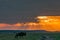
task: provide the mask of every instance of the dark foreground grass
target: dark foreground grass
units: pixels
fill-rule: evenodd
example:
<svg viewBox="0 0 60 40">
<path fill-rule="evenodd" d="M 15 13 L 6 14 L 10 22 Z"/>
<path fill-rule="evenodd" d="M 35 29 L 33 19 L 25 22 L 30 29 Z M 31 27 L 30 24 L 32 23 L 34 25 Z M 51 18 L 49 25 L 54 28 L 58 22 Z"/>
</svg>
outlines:
<svg viewBox="0 0 60 40">
<path fill-rule="evenodd" d="M 54 38 L 54 40 L 60 40 L 60 33 L 55 33 L 57 32 L 53 33 L 49 33 L 45 32 L 47 33 L 35 32 L 27 32 L 27 35 L 23 37 L 21 37 L 15 38 L 15 34 L 17 33 L 0 33 L 0 40 L 41 40 L 42 35 L 46 35 L 52 37 L 50 38 Z"/>
</svg>

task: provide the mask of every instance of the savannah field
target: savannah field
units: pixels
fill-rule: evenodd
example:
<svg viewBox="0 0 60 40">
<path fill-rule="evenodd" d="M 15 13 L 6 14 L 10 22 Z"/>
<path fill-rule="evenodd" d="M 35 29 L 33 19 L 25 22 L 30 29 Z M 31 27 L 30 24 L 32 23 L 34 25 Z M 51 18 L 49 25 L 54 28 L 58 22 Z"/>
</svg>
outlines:
<svg viewBox="0 0 60 40">
<path fill-rule="evenodd" d="M 26 32 L 26 36 L 15 38 L 15 36 L 17 32 L 13 33 L 14 32 L 2 32 L 1 30 L 0 35 L 0 40 L 43 40 L 41 39 L 43 35 L 49 36 L 49 37 L 54 39 L 52 40 L 60 40 L 60 32 Z"/>
</svg>

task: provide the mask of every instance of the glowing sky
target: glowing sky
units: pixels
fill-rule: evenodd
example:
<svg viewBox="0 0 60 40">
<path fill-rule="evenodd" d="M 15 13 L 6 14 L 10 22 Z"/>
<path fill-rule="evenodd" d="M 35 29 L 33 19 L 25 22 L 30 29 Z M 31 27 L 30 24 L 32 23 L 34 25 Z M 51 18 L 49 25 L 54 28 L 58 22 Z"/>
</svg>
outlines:
<svg viewBox="0 0 60 40">
<path fill-rule="evenodd" d="M 38 20 L 41 26 L 41 29 L 49 31 L 60 31 L 60 16 L 40 16 L 36 17 L 40 20 Z"/>
<path fill-rule="evenodd" d="M 12 24 L 0 23 L 0 30 L 3 30 L 1 29 L 6 30 L 40 30 L 53 31 L 60 31 L 60 16 L 37 16 L 36 18 L 38 22 L 36 23 L 37 22 L 32 22 L 20 23 Z"/>
<path fill-rule="evenodd" d="M 59 25 L 60 24 L 60 16 L 58 16 L 58 15 L 60 15 L 60 0 L 0 0 L 0 30 L 47 30 L 47 31 L 60 31 L 60 27 L 59 27 L 60 25 Z M 49 16 L 50 15 L 50 16 Z M 55 15 L 55 16 L 54 16 Z M 56 16 L 57 15 L 57 16 Z"/>
</svg>

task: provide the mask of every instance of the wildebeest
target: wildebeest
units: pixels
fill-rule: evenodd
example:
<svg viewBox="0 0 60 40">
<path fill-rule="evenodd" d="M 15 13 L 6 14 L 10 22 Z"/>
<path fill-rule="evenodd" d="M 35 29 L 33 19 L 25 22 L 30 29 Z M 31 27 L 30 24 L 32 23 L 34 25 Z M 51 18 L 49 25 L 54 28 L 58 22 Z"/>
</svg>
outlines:
<svg viewBox="0 0 60 40">
<path fill-rule="evenodd" d="M 19 32 L 21 33 L 16 33 L 15 38 L 26 36 L 26 32 Z"/>
</svg>

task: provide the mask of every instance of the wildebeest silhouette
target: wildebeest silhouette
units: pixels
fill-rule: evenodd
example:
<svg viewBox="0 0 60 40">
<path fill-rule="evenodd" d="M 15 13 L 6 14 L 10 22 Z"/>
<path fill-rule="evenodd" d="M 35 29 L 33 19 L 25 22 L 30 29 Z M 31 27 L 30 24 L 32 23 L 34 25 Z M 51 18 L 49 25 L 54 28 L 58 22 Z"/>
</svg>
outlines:
<svg viewBox="0 0 60 40">
<path fill-rule="evenodd" d="M 18 32 L 20 33 L 16 33 L 15 38 L 26 36 L 26 32 Z"/>
</svg>

